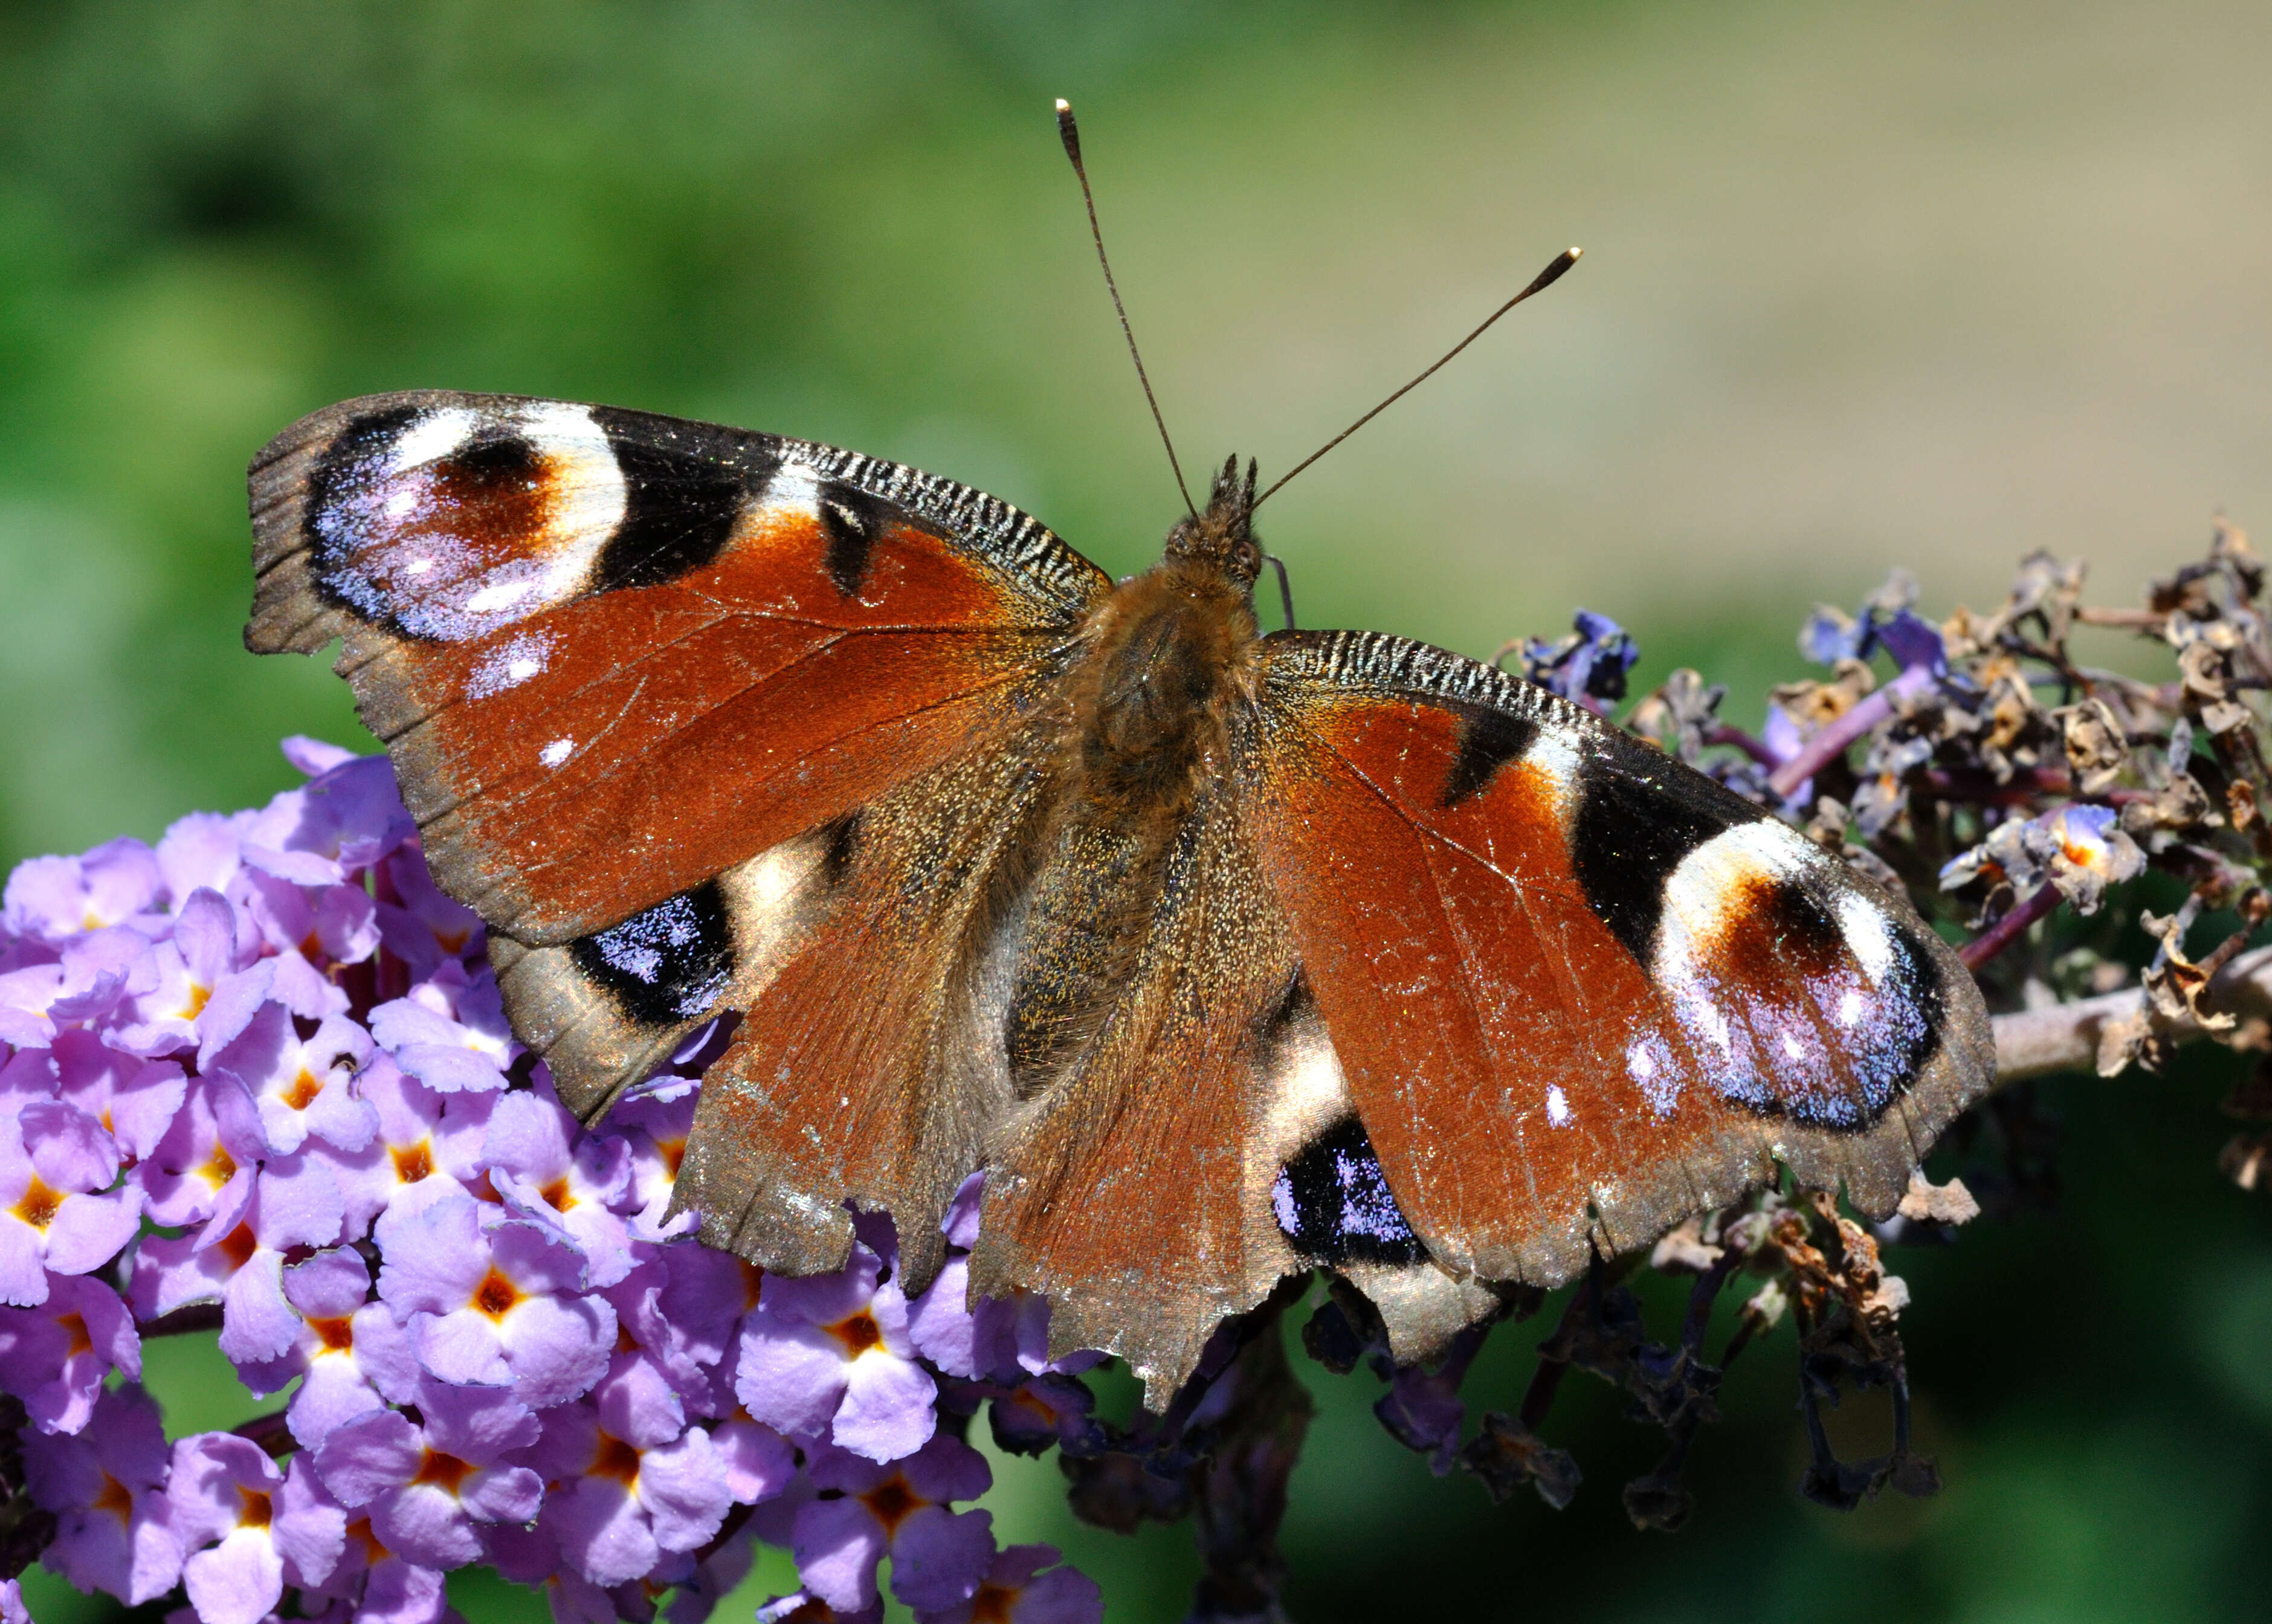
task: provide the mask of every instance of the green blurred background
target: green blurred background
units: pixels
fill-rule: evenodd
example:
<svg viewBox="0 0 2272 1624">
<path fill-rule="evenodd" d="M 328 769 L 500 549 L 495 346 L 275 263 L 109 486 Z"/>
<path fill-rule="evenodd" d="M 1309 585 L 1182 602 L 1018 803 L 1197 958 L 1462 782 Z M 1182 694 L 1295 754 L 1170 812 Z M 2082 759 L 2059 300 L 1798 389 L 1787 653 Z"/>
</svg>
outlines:
<svg viewBox="0 0 2272 1624">
<path fill-rule="evenodd" d="M 1048 104 L 1074 99 L 1130 308 L 1187 465 L 1239 450 L 1282 470 L 1454 338 L 1568 242 L 1589 250 L 1576 272 L 1274 502 L 1267 538 L 1290 562 L 1305 622 L 1388 627 L 1478 653 L 1594 607 L 1640 636 L 1645 683 L 1685 663 L 1734 687 L 1738 717 L 1797 666 L 1790 633 L 1811 600 L 1850 600 L 1898 562 L 1924 577 L 1929 609 L 1993 600 L 2027 548 L 2085 555 L 2113 601 L 2201 546 L 2212 508 L 2272 526 L 2264 384 L 2272 373 L 2272 10 L 2244 0 L 1841 7 L 1810 2 L 1240 5 L 1011 0 L 845 6 L 418 3 L 0 5 L 0 863 L 260 799 L 288 783 L 280 734 L 362 738 L 322 663 L 245 656 L 244 461 L 296 415 L 354 392 L 430 384 L 594 399 L 831 439 L 975 482 L 1033 510 L 1117 572 L 1147 562 L 1177 505 L 1095 273 Z M 1295 1616 L 1731 1620 L 1831 1610 L 1915 1620 L 2263 1617 L 2272 1591 L 2272 1252 L 2263 1206 L 2216 1178 L 2218 1080 L 2204 1067 L 2170 1081 L 2074 1082 L 2049 1092 L 2063 1132 L 2061 1206 L 1896 1262 L 1917 1293 L 1910 1325 L 1924 1427 L 1949 1490 L 1840 1518 L 1802 1503 L 1788 1335 L 1747 1356 L 1690 1475 L 1702 1509 L 1678 1536 L 1633 1533 L 1615 1493 L 1653 1454 L 1608 1394 L 1573 1382 L 1551 1425 L 1589 1473 L 1576 1506 L 1489 1508 L 1472 1482 L 1432 1480 L 1371 1422 L 1371 1379 L 1327 1380 L 1289 1526 Z M 1193 1569 L 1184 1530 L 1125 1541 L 1067 1524 L 1050 1465 L 1005 1464 L 996 1501 L 1004 1538 L 1058 1539 L 1104 1583 L 1115 1620 L 1177 1617 Z M 185 1427 L 252 1412 L 210 1349 L 168 1344 L 152 1364 Z M 1536 1326 L 1502 1333 L 1474 1384 L 1482 1403 L 1513 1404 Z M 41 1620 L 109 1615 L 35 1579 Z M 476 1621 L 542 1615 L 471 1587 L 459 1603 Z"/>
</svg>

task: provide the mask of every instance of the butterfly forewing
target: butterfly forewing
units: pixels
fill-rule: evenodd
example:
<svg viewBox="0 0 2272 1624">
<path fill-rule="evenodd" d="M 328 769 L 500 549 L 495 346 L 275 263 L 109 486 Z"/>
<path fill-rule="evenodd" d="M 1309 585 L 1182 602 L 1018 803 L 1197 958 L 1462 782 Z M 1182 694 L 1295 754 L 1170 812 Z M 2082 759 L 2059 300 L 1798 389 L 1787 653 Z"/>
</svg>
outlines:
<svg viewBox="0 0 2272 1624">
<path fill-rule="evenodd" d="M 1789 1166 L 1805 1182 L 1846 1186 L 1861 1206 L 1882 1212 L 1898 1200 L 1920 1146 L 1986 1085 L 1992 1057 L 1978 993 L 1947 947 L 1905 909 L 1752 804 L 1541 689 L 1424 644 L 1336 632 L 1267 639 L 1259 849 L 1289 916 L 1359 1114 L 1405 1216 L 1447 1268 L 1488 1279 L 1558 1282 L 1601 1250 L 1628 1247 Z"/>
<path fill-rule="evenodd" d="M 785 845 L 1014 726 L 1028 680 L 1061 660 L 1072 629 L 1110 583 L 1038 524 L 990 497 L 900 466 L 805 443 L 602 407 L 425 391 L 347 402 L 295 424 L 255 460 L 250 475 L 259 585 L 248 645 L 312 652 L 337 635 L 364 720 L 387 743 L 437 878 L 492 926 L 512 1012 L 566 1048 L 555 1059 L 564 1095 L 587 1108 L 734 985 L 781 948 L 798 853 Z"/>
</svg>

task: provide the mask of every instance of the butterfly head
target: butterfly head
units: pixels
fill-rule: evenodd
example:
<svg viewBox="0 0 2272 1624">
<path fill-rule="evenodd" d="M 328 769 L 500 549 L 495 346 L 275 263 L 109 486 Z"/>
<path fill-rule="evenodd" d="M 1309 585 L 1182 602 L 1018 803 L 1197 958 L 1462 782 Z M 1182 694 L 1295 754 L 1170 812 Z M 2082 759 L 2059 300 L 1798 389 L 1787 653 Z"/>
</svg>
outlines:
<svg viewBox="0 0 2272 1624">
<path fill-rule="evenodd" d="M 1242 476 L 1234 454 L 1216 474 L 1207 510 L 1179 521 L 1169 533 L 1164 549 L 1168 561 L 1220 570 L 1242 588 L 1251 587 L 1259 571 L 1263 556 L 1252 532 L 1251 515 L 1255 503 L 1257 470 L 1251 458 Z"/>
</svg>

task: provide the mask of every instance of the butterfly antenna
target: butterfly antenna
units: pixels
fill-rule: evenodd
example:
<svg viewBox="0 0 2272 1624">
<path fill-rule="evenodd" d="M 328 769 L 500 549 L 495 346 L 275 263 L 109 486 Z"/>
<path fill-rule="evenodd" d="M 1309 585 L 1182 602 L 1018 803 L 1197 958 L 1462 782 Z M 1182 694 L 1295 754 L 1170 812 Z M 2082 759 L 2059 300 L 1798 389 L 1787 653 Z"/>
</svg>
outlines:
<svg viewBox="0 0 2272 1624">
<path fill-rule="evenodd" d="M 1583 251 L 1574 245 L 1556 257 L 1528 286 L 1499 307 L 1437 361 L 1379 403 L 1273 484 L 1254 500 L 1256 507 L 1460 354 L 1517 305 L 1551 285 L 1573 266 Z"/>
<path fill-rule="evenodd" d="M 1197 512 L 1143 363 L 1102 239 L 1095 205 L 1082 160 L 1076 121 L 1069 102 L 1060 97 L 1055 105 L 1061 141 L 1080 185 L 1100 264 L 1140 381 L 1188 512 L 1195 517 Z"/>
</svg>

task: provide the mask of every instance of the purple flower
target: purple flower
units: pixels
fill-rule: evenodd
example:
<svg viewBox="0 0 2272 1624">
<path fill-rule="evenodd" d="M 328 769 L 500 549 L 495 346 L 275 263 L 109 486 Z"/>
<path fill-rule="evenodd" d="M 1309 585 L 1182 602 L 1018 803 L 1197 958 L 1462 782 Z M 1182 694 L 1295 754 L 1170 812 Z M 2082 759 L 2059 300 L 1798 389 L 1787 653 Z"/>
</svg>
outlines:
<svg viewBox="0 0 2272 1624">
<path fill-rule="evenodd" d="M 1638 649 L 1632 637 L 1610 618 L 1581 608 L 1573 615 L 1573 634 L 1553 644 L 1526 638 L 1521 652 L 1524 676 L 1532 682 L 1547 688 L 1573 702 L 1598 708 L 1593 702 L 1613 702 L 1626 697 L 1628 673 L 1638 659 Z"/>
<path fill-rule="evenodd" d="M 312 1133 L 343 1150 L 354 1151 L 367 1144 L 377 1127 L 374 1111 L 353 1093 L 355 1076 L 368 1062 L 372 1053 L 371 1035 L 344 1014 L 332 1015 L 304 1037 L 295 1025 L 298 1017 L 281 1002 L 265 1002 L 246 1026 L 200 1069 L 242 1083 L 255 1104 L 268 1149 L 281 1155 L 295 1151 Z"/>
<path fill-rule="evenodd" d="M 1095 1397 L 1085 1385 L 1071 1376 L 1051 1372 L 1035 1376 L 994 1400 L 989 1410 L 990 1425 L 997 1445 L 1013 1453 L 1039 1455 L 1053 1445 L 1092 1449 L 1102 1441 L 1102 1430 L 1093 1415 Z"/>
<path fill-rule="evenodd" d="M 286 1253 L 294 1248 L 329 1246 L 340 1237 L 342 1194 L 322 1165 L 303 1157 L 283 1157 L 261 1166 L 256 1177 L 241 1181 L 233 1174 L 204 1227 L 191 1235 L 146 1237 L 135 1255 L 131 1291 L 138 1315 L 148 1320 L 195 1302 L 220 1300 L 224 1312 L 220 1351 L 241 1364 L 273 1361 L 290 1353 L 301 1329 L 300 1318 L 283 1295 L 282 1269 Z"/>
<path fill-rule="evenodd" d="M 874 1461 L 889 1461 L 912 1453 L 933 1434 L 937 1382 L 918 1361 L 908 1329 L 908 1304 L 895 1280 L 878 1284 L 882 1261 L 868 1246 L 856 1243 L 847 1268 L 834 1274 L 800 1279 L 768 1275 L 758 1307 L 743 1323 L 735 1390 L 750 1416 L 796 1437 L 826 1439 Z"/>
<path fill-rule="evenodd" d="M 333 1597 L 352 1604 L 340 1614 L 340 1624 L 435 1624 L 454 1616 L 447 1612 L 443 1573 L 414 1562 L 388 1548 L 374 1532 L 368 1515 L 345 1510 L 339 1559 L 319 1586 L 302 1586 L 302 1605 L 316 1596 Z"/>
<path fill-rule="evenodd" d="M 436 885 L 415 843 L 397 849 L 378 868 L 377 917 L 383 944 L 407 965 L 415 980 L 430 979 L 443 963 L 483 949 L 486 940 L 477 914 L 445 896 Z"/>
<path fill-rule="evenodd" d="M 616 1624 L 619 1613 L 614 1597 L 564 1560 L 547 1519 L 527 1527 L 498 1526 L 490 1536 L 491 1561 L 502 1577 L 542 1590 L 557 1624 Z"/>
<path fill-rule="evenodd" d="M 1008 1546 L 998 1553 L 972 1598 L 949 1607 L 916 1611 L 918 1624 L 1100 1624 L 1102 1615 L 1102 1594 L 1095 1583 L 1070 1566 L 1058 1566 L 1062 1553 L 1049 1545 L 1035 1544 Z"/>
<path fill-rule="evenodd" d="M 580 1295 L 584 1262 L 572 1247 L 526 1220 L 505 1218 L 484 1224 L 481 1203 L 459 1190 L 449 1190 L 415 1211 L 389 1210 L 374 1228 L 383 1256 L 379 1295 L 411 1330 L 422 1366 L 438 1380 L 461 1384 L 509 1385 L 533 1408 L 549 1407 L 586 1392 L 604 1372 L 617 1333 L 614 1309 L 602 1297 Z"/>
<path fill-rule="evenodd" d="M 382 756 L 365 756 L 320 741 L 297 736 L 284 741 L 283 754 L 296 769 L 310 775 L 310 781 L 300 789 L 278 795 L 243 826 L 243 839 L 247 856 L 292 853 L 317 860 L 325 867 L 309 869 L 336 883 L 346 871 L 370 868 L 415 835 L 415 828 L 401 805 L 389 762 Z"/>
<path fill-rule="evenodd" d="M 91 1032 L 77 1029 L 58 1032 L 51 1053 L 60 1099 L 94 1119 L 111 1136 L 123 1160 L 138 1162 L 153 1153 L 184 1102 L 188 1084 L 180 1066 L 171 1062 L 146 1060 L 108 1046 Z"/>
<path fill-rule="evenodd" d="M 851 1264 L 819 1280 L 777 1279 L 691 1239 L 691 1214 L 666 1220 L 699 1087 L 667 1071 L 636 1088 L 603 1132 L 587 1132 L 559 1105 L 542 1064 L 509 1078 L 516 1058 L 475 917 L 433 886 L 384 762 L 296 740 L 286 753 L 313 778 L 254 813 L 182 819 L 153 852 L 133 841 L 23 866 L 8 882 L 0 946 L 0 1386 L 28 1407 L 22 1450 L 29 1491 L 57 1520 L 49 1566 L 137 1605 L 184 1583 L 200 1624 L 255 1624 L 285 1609 L 316 1624 L 443 1624 L 445 1570 L 479 1560 L 544 1590 L 559 1620 L 648 1620 L 669 1590 L 673 1624 L 696 1624 L 746 1572 L 758 1539 L 794 1546 L 806 1588 L 766 1615 L 878 1620 L 877 1563 L 891 1557 L 897 1595 L 930 1618 L 1092 1618 L 1094 1590 L 1040 1548 L 995 1555 L 989 1514 L 953 1509 L 988 1486 L 983 1459 L 937 1429 L 943 1370 L 960 1413 L 995 1391 L 997 1434 L 1092 1440 L 1089 1396 L 1047 1360 L 1047 1307 L 1039 1298 L 969 1303 L 967 1249 L 976 1240 L 981 1181 L 968 1181 L 947 1218 L 948 1266 L 921 1300 L 905 1300 L 889 1218 L 862 1214 Z M 219 1302 L 221 1349 L 254 1391 L 291 1394 L 284 1419 L 301 1451 L 280 1469 L 271 1439 L 207 1433 L 167 1446 L 155 1405 L 131 1380 L 141 1368 L 137 1318 Z M 688 1039 L 672 1063 L 693 1071 L 723 1046 L 714 1026 Z M 125 1256 L 134 1312 L 96 1268 Z"/>
<path fill-rule="evenodd" d="M 658 1241 L 691 1233 L 699 1223 L 699 1214 L 690 1211 L 665 1219 L 690 1133 L 699 1091 L 699 1083 L 687 1078 L 667 1076 L 655 1079 L 645 1091 L 624 1100 L 609 1116 L 609 1130 L 623 1137 L 630 1151 L 630 1176 L 624 1207 L 634 1213 L 630 1232 L 641 1240 Z"/>
<path fill-rule="evenodd" d="M 879 1599 L 858 1609 L 839 1610 L 810 1590 L 800 1590 L 785 1597 L 775 1598 L 757 1611 L 757 1624 L 881 1624 L 884 1612 Z"/>
<path fill-rule="evenodd" d="M 340 1425 L 381 1408 L 388 1397 L 415 1393 L 421 1374 L 408 1341 L 384 1304 L 367 1301 L 370 1279 L 365 1261 L 352 1249 L 325 1251 L 282 1270 L 282 1292 L 288 1305 L 300 1317 L 291 1348 L 273 1361 L 240 1363 L 240 1378 L 256 1392 L 275 1392 L 301 1379 L 287 1412 L 288 1426 L 296 1441 L 311 1448 Z"/>
<path fill-rule="evenodd" d="M 141 1373 L 140 1340 L 126 1307 L 108 1286 L 86 1277 L 49 1276 L 43 1302 L 34 1307 L 0 1309 L 0 1389 L 22 1399 L 34 1423 L 41 1432 L 75 1434 L 88 1423 L 108 1374 L 115 1368 L 138 1380 Z"/>
<path fill-rule="evenodd" d="M 243 967 L 248 956 L 239 951 L 235 913 L 230 904 L 216 890 L 201 887 L 191 892 L 177 912 L 170 937 L 156 943 L 153 949 L 153 986 L 133 997 L 131 1018 L 113 1039 L 136 1054 L 156 1055 L 197 1047 L 197 1023 L 223 978 Z"/>
<path fill-rule="evenodd" d="M 170 1524 L 165 1492 L 169 1456 L 157 1405 L 138 1386 L 129 1386 L 99 1395 L 86 1428 L 74 1436 L 31 1434 L 22 1440 L 26 1485 L 34 1501 L 57 1516 L 57 1533 L 41 1561 L 85 1593 L 101 1589 L 135 1606 L 173 1588 L 180 1573 L 183 1555 Z"/>
<path fill-rule="evenodd" d="M 609 1382 L 591 1402 L 562 1405 L 545 1414 L 543 1441 L 532 1457 L 542 1466 L 549 1485 L 543 1523 L 557 1541 L 563 1558 L 597 1585 L 627 1583 L 648 1572 L 665 1553 L 691 1551 L 714 1537 L 732 1501 L 725 1468 L 705 1430 L 680 1430 L 680 1419 L 661 1382 Z"/>
<path fill-rule="evenodd" d="M 537 1515 L 545 1487 L 534 1471 L 503 1462 L 504 1455 L 536 1441 L 540 1429 L 535 1415 L 509 1395 L 494 1389 L 457 1389 L 429 1382 L 420 1391 L 416 1423 L 400 1411 L 383 1408 L 333 1429 L 316 1452 L 316 1468 L 332 1494 L 345 1506 L 365 1509 L 373 1532 L 388 1548 L 421 1565 L 444 1570 L 480 1560 L 483 1548 L 475 1523 L 528 1522 Z"/>
<path fill-rule="evenodd" d="M 581 1251 L 587 1262 L 588 1284 L 596 1289 L 615 1284 L 632 1270 L 630 1238 L 624 1221 L 609 1206 L 623 1198 L 630 1184 L 629 1148 L 618 1136 L 588 1136 L 547 1091 L 515 1091 L 499 1099 L 490 1120 L 484 1150 L 491 1185 L 508 1208 L 560 1233 Z"/>
<path fill-rule="evenodd" d="M 222 893 L 242 868 L 240 827 L 252 814 L 225 815 L 194 812 L 171 824 L 159 841 L 154 855 L 167 894 L 176 901 L 177 915 L 192 892 L 202 888 Z"/>
<path fill-rule="evenodd" d="M 133 1186 L 111 1190 L 119 1166 L 116 1144 L 97 1120 L 61 1101 L 35 1101 L 0 1119 L 0 1299 L 15 1305 L 34 1306 L 47 1299 L 49 1272 L 75 1276 L 98 1267 L 119 1253 L 138 1227 L 141 1191 Z"/>
<path fill-rule="evenodd" d="M 209 1433 L 183 1439 L 174 1448 L 168 1499 L 172 1524 L 184 1551 L 183 1578 L 200 1624 L 256 1624 L 278 1605 L 284 1585 L 321 1585 L 343 1549 L 346 1516 L 301 1458 L 295 1457 L 288 1471 L 280 1471 L 256 1444 L 235 1434 Z"/>
<path fill-rule="evenodd" d="M 329 1158 L 340 1181 L 346 1209 L 346 1233 L 357 1240 L 368 1233 L 378 1215 L 405 1203 L 405 1212 L 453 1189 L 465 1193 L 486 1177 L 480 1159 L 489 1117 L 497 1096 L 488 1093 L 440 1095 L 402 1073 L 387 1054 L 380 1053 L 357 1081 L 358 1093 L 374 1111 L 377 1128 L 371 1141 L 355 1152 Z"/>
<path fill-rule="evenodd" d="M 990 1473 L 978 1452 L 952 1437 L 938 1436 L 905 1460 L 881 1464 L 841 1449 L 818 1448 L 808 1471 L 826 1496 L 801 1505 L 794 1520 L 794 1549 L 800 1576 L 811 1592 L 841 1611 L 865 1608 L 876 1601 L 875 1568 L 886 1555 L 893 1561 L 893 1594 L 912 1607 L 946 1608 L 974 1597 L 994 1556 L 990 1514 L 983 1511 L 952 1512 L 950 1501 L 975 1498 L 990 1485 Z"/>
<path fill-rule="evenodd" d="M 392 1054 L 401 1069 L 437 1092 L 490 1091 L 504 1086 L 504 1071 L 514 1049 L 493 976 L 484 968 L 469 979 L 459 961 L 446 960 L 430 979 L 419 982 L 407 997 L 380 1005 L 370 1017 L 371 1035 Z"/>
<path fill-rule="evenodd" d="M 10 876 L 0 899 L 0 930 L 51 944 L 119 923 L 158 905 L 165 883 L 154 854 L 143 842 L 123 837 L 97 847 L 80 857 L 54 856 L 34 858 L 19 865 Z"/>
<path fill-rule="evenodd" d="M 257 1163 L 265 1148 L 257 1112 L 241 1084 L 199 1080 L 188 1084 L 183 1106 L 136 1176 L 145 1190 L 147 1216 L 159 1225 L 179 1226 L 205 1221 L 224 1204 L 239 1204 L 257 1175 Z"/>
</svg>

